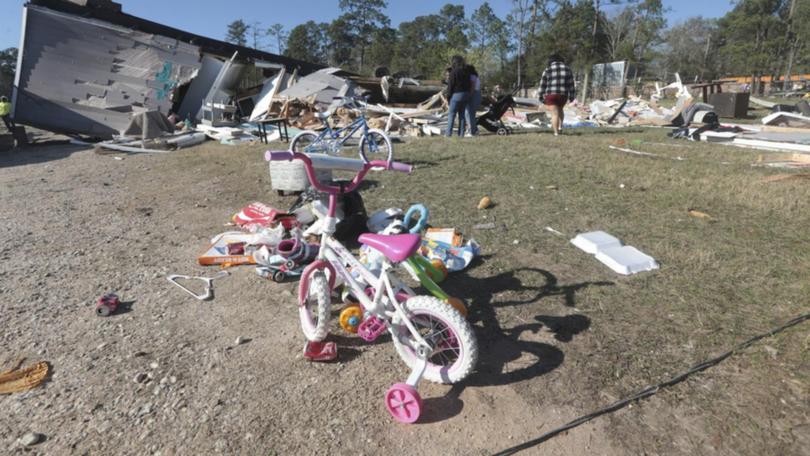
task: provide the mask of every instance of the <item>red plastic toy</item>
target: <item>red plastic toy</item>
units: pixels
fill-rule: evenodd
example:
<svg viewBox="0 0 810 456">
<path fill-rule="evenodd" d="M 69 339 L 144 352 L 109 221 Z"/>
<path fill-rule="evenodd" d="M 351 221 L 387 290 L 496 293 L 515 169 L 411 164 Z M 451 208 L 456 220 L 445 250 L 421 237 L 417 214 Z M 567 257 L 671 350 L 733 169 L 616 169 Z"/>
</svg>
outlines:
<svg viewBox="0 0 810 456">
<path fill-rule="evenodd" d="M 117 295 L 113 293 L 109 293 L 100 297 L 97 302 L 96 307 L 96 314 L 99 316 L 108 316 L 114 312 L 120 303 L 119 299 Z"/>
<path fill-rule="evenodd" d="M 327 361 L 334 361 L 337 357 L 337 347 L 335 342 L 318 342 L 308 341 L 304 348 L 304 357 L 311 361 L 318 361 L 322 362 Z"/>
<path fill-rule="evenodd" d="M 271 226 L 275 226 L 280 223 L 287 231 L 300 224 L 294 214 L 292 214 L 278 210 L 272 207 L 259 202 L 254 202 L 241 210 L 241 211 L 233 216 L 233 222 L 240 226 L 245 227 L 251 225 L 258 225 L 264 227 Z"/>
</svg>

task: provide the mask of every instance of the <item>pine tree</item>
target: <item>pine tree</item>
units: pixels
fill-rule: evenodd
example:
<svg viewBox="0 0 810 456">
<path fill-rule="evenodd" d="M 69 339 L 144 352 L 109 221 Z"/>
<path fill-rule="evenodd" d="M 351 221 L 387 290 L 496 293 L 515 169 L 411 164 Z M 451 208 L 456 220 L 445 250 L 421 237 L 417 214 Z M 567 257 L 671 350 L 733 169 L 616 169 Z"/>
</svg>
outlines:
<svg viewBox="0 0 810 456">
<path fill-rule="evenodd" d="M 247 34 L 249 27 L 245 22 L 240 19 L 229 24 L 227 28 L 227 33 L 225 39 L 225 41 L 241 46 L 247 46 Z"/>
</svg>

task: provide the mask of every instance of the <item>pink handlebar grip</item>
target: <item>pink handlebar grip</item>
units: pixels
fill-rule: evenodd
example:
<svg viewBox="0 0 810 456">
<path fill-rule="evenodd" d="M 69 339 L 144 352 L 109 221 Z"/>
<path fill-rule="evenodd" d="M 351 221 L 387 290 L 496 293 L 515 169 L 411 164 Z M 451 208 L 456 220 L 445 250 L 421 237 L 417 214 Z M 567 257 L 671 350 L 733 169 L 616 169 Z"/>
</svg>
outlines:
<svg viewBox="0 0 810 456">
<path fill-rule="evenodd" d="M 266 161 L 288 161 L 292 160 L 294 156 L 293 152 L 287 151 L 266 151 L 264 157 Z"/>
<path fill-rule="evenodd" d="M 413 169 L 412 165 L 409 165 L 404 163 L 396 162 L 392 162 L 390 166 L 390 169 L 396 171 L 403 172 L 409 174 L 411 173 Z"/>
</svg>

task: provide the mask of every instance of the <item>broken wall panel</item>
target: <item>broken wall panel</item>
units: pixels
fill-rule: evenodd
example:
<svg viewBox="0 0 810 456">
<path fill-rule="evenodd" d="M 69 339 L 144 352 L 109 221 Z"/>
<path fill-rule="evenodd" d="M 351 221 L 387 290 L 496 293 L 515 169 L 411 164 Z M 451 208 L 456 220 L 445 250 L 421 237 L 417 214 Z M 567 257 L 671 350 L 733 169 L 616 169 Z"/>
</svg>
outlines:
<svg viewBox="0 0 810 456">
<path fill-rule="evenodd" d="M 310 74 L 299 79 L 296 84 L 278 93 L 278 96 L 283 99 L 306 99 L 323 106 L 329 106 L 335 101 L 334 97 L 349 94 L 354 94 L 355 84 L 343 77 L 336 75 L 342 71 L 337 68 L 326 68 Z"/>
<path fill-rule="evenodd" d="M 126 128 L 133 112 L 155 110 L 166 113 L 171 109 L 173 92 L 176 87 L 191 80 L 201 67 L 199 47 L 169 38 L 144 33 L 102 22 L 78 17 L 30 5 L 24 8 L 20 64 L 18 68 L 14 115 L 18 122 L 58 132 L 110 137 Z"/>
<path fill-rule="evenodd" d="M 230 58 L 236 50 L 244 58 L 264 61 L 284 66 L 290 71 L 297 69 L 300 74 L 305 75 L 324 67 L 323 65 L 312 63 L 225 42 L 191 33 L 124 13 L 121 9 L 120 4 L 104 0 L 86 0 L 86 6 L 82 6 L 82 0 L 28 0 L 30 4 L 45 7 L 51 10 L 57 11 L 90 19 L 91 18 L 128 29 L 137 30 L 147 34 L 179 40 L 184 43 L 192 43 L 200 48 L 203 53 L 216 55 L 224 59 Z"/>
<path fill-rule="evenodd" d="M 183 119 L 190 118 L 196 118 L 211 87 L 216 80 L 224 64 L 222 60 L 212 56 L 204 55 L 202 60 L 200 69 L 196 77 L 192 80 L 186 93 L 178 110 L 178 115 Z"/>
</svg>

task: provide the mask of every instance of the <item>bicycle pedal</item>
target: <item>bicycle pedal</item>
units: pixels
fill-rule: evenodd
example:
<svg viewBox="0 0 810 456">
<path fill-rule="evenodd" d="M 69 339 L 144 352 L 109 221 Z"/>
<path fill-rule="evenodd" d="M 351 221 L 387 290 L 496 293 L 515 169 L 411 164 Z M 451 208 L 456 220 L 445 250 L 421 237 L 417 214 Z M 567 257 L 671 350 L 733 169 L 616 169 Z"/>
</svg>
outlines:
<svg viewBox="0 0 810 456">
<path fill-rule="evenodd" d="M 367 342 L 372 342 L 382 334 L 386 329 L 385 322 L 374 316 L 369 316 L 361 322 L 358 328 L 357 333 L 361 338 Z"/>
</svg>

